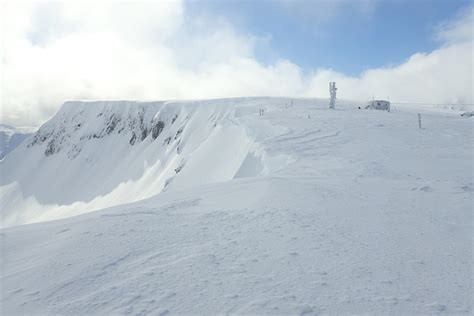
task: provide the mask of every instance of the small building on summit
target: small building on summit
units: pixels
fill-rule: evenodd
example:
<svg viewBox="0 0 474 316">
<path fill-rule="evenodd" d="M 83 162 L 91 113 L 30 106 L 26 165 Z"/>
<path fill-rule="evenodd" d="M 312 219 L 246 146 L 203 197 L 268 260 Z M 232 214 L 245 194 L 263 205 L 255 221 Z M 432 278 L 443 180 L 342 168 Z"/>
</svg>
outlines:
<svg viewBox="0 0 474 316">
<path fill-rule="evenodd" d="M 391 112 L 390 111 L 390 102 L 385 100 L 375 100 L 368 102 L 368 103 L 365 108 L 365 109 L 384 110 Z"/>
</svg>

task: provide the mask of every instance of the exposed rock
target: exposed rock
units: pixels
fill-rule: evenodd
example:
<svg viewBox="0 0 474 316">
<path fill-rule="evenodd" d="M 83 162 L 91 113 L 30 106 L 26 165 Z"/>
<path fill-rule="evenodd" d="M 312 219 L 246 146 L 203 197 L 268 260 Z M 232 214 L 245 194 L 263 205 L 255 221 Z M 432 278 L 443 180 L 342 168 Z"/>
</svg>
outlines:
<svg viewBox="0 0 474 316">
<path fill-rule="evenodd" d="M 172 118 L 171 124 L 173 124 L 176 120 L 178 118 L 178 114 L 174 114 L 176 115 Z"/>
<path fill-rule="evenodd" d="M 136 137 L 137 138 L 135 133 L 133 133 L 131 138 L 129 142 L 131 145 L 134 145 L 136 141 Z"/>
<path fill-rule="evenodd" d="M 112 117 L 109 122 L 106 129 L 106 134 L 108 135 L 112 133 L 115 129 L 120 121 L 120 120 L 121 119 L 116 116 L 112 116 Z"/>
<path fill-rule="evenodd" d="M 160 135 L 165 126 L 165 123 L 162 121 L 157 121 L 153 126 L 151 131 L 152 133 L 152 138 L 155 139 Z"/>
<path fill-rule="evenodd" d="M 175 140 L 180 136 L 183 131 L 183 128 L 180 128 L 176 133 L 175 137 L 174 138 Z"/>
<path fill-rule="evenodd" d="M 163 145 L 169 145 L 171 141 L 171 137 L 168 137 L 164 140 Z"/>
</svg>

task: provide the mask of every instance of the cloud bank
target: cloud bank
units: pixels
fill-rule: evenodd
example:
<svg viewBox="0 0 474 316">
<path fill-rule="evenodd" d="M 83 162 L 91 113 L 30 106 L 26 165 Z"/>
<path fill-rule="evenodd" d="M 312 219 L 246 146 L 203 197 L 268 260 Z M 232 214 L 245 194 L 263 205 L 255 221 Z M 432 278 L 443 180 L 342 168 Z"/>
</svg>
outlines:
<svg viewBox="0 0 474 316">
<path fill-rule="evenodd" d="M 293 61 L 282 59 L 272 64 L 261 63 L 255 56 L 256 43 L 267 40 L 237 30 L 223 17 L 205 17 L 193 15 L 182 1 L 130 3 L 92 2 L 85 3 L 4 3 L 2 13 L 1 90 L 1 122 L 17 125 L 37 126 L 52 116 L 65 99 L 150 99 L 205 98 L 264 95 L 283 96 L 328 97 L 327 86 L 329 81 L 337 81 L 340 98 L 366 101 L 374 95 L 381 97 L 389 96 L 393 102 L 473 103 L 472 87 L 473 61 L 473 9 L 469 8 L 454 20 L 441 25 L 433 36 L 441 42 L 439 48 L 431 52 L 415 54 L 399 65 L 369 70 L 354 78 L 328 69 L 303 70 Z"/>
</svg>

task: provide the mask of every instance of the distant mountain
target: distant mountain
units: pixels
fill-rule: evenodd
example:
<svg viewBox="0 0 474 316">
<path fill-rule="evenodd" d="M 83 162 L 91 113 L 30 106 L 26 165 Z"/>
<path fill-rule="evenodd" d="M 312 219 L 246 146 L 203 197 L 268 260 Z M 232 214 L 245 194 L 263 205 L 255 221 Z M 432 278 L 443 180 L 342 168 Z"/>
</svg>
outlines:
<svg viewBox="0 0 474 316">
<path fill-rule="evenodd" d="M 0 160 L 2 159 L 10 152 L 23 142 L 27 137 L 31 135 L 31 133 L 26 132 L 5 124 L 0 124 Z"/>
</svg>

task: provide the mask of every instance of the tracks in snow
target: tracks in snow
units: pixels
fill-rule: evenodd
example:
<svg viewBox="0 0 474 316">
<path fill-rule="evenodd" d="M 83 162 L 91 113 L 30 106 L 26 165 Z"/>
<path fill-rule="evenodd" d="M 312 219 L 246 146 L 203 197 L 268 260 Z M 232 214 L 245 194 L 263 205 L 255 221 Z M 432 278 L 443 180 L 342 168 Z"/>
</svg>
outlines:
<svg viewBox="0 0 474 316">
<path fill-rule="evenodd" d="M 313 151 L 322 148 L 332 147 L 342 142 L 337 141 L 329 143 L 325 142 L 325 140 L 338 137 L 341 133 L 341 130 L 329 131 L 324 131 L 320 129 L 311 130 L 305 129 L 299 131 L 292 128 L 289 132 L 272 139 L 267 140 L 263 143 L 272 150 L 282 151 L 280 150 L 290 150 L 292 154 L 299 153 L 305 153 L 304 157 L 307 157 L 306 153 L 309 151 Z"/>
</svg>

